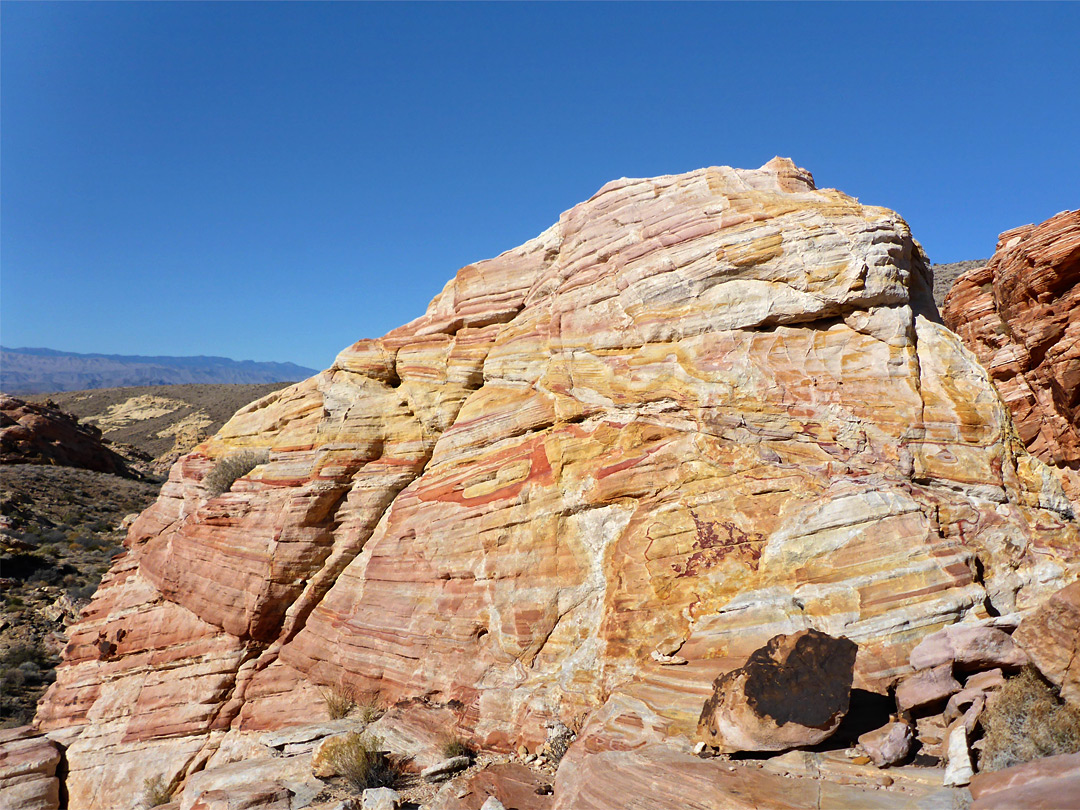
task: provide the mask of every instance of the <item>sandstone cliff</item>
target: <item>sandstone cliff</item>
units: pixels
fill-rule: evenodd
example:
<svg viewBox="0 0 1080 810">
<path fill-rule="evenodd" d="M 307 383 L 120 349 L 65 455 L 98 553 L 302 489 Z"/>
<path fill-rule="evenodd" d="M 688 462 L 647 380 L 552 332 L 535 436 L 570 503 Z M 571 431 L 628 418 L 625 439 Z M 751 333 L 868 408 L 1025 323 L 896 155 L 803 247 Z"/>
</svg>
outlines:
<svg viewBox="0 0 1080 810">
<path fill-rule="evenodd" d="M 78 625 L 36 722 L 67 746 L 67 787 L 72 808 L 122 808 L 145 776 L 172 779 L 243 758 L 253 734 L 323 717 L 317 686 L 350 683 L 398 706 L 401 723 L 448 723 L 487 749 L 536 745 L 556 718 L 582 729 L 558 776 L 558 807 L 602 806 L 618 773 L 609 756 L 629 748 L 647 769 L 687 753 L 712 680 L 775 635 L 813 628 L 856 641 L 855 685 L 882 692 L 907 671 L 909 651 L 925 636 L 959 620 L 1029 609 L 1078 575 L 1080 532 L 1054 472 L 1025 450 L 985 370 L 935 318 L 925 257 L 900 216 L 814 185 L 809 172 L 776 158 L 757 171 L 712 167 L 683 175 L 611 182 L 526 245 L 459 270 L 421 317 L 383 337 L 351 345 L 326 372 L 245 407 L 211 439 L 176 463 L 159 499 L 131 528 L 127 546 Z M 245 449 L 268 450 L 268 460 L 213 498 L 201 482 L 218 460 Z"/>
<path fill-rule="evenodd" d="M 1066 488 L 1073 500 L 1080 499 L 1080 210 L 1063 212 L 1038 225 L 1030 225 L 1001 233 L 995 254 L 985 266 L 967 272 L 959 278 L 947 298 L 942 311 L 946 324 L 953 329 L 986 367 L 1012 413 L 1019 434 L 1030 451 L 1044 461 L 1067 469 Z"/>
</svg>

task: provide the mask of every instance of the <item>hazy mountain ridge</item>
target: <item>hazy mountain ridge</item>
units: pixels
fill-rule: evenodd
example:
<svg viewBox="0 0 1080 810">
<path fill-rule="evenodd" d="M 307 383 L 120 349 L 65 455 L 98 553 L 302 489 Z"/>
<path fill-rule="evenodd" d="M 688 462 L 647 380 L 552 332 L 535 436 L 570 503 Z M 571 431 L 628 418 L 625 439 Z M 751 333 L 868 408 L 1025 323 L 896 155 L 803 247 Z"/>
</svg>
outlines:
<svg viewBox="0 0 1080 810">
<path fill-rule="evenodd" d="M 0 348 L 0 390 L 15 394 L 30 394 L 105 388 L 186 384 L 257 384 L 297 380 L 312 376 L 317 370 L 291 363 L 240 361 L 214 356 L 192 356 L 188 357 L 88 354 L 65 352 L 44 348 Z"/>
</svg>

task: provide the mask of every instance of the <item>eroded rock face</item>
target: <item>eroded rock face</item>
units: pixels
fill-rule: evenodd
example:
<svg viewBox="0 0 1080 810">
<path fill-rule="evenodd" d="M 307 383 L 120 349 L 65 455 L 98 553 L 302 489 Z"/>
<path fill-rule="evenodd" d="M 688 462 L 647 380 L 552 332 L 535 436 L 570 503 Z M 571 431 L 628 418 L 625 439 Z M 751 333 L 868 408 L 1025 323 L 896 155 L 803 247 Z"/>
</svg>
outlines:
<svg viewBox="0 0 1080 810">
<path fill-rule="evenodd" d="M 942 317 L 986 367 L 1011 410 L 1018 432 L 1030 451 L 1044 461 L 1069 470 L 1066 487 L 1074 501 L 1080 501 L 1080 289 L 1080 210 L 1063 212 L 1038 225 L 1029 225 L 1002 233 L 995 254 L 986 266 L 967 272 L 956 281 L 943 306 Z"/>
<path fill-rule="evenodd" d="M 699 722 L 699 739 L 725 753 L 744 751 L 782 751 L 793 747 L 814 745 L 828 738 L 837 728 L 847 712 L 857 647 L 851 640 L 838 639 L 811 629 L 790 635 L 778 635 L 751 655 L 744 666 L 716 679 L 713 694 L 704 705 Z"/>
<path fill-rule="evenodd" d="M 229 757 L 242 734 L 325 718 L 318 687 L 346 683 L 441 723 L 488 748 L 536 747 L 556 718 L 582 732 L 573 748 L 593 753 L 661 740 L 689 750 L 708 685 L 774 636 L 813 628 L 857 642 L 855 686 L 884 692 L 907 667 L 908 653 L 923 637 L 964 617 L 1026 610 L 1075 577 L 1080 541 L 1055 473 L 1024 450 L 985 372 L 933 316 L 924 256 L 898 215 L 814 186 L 810 174 L 779 158 L 756 171 L 714 168 L 649 180 L 615 180 L 526 245 L 462 269 L 415 322 L 344 350 L 328 371 L 242 409 L 218 434 L 176 463 L 157 503 L 134 523 L 121 559 L 75 629 L 56 683 L 39 710 L 38 723 L 66 741 L 71 807 L 116 807 L 146 776 L 178 777 Z M 200 482 L 219 458 L 245 448 L 267 449 L 270 460 L 212 499 Z M 652 652 L 688 661 L 679 667 L 654 662 Z"/>
</svg>

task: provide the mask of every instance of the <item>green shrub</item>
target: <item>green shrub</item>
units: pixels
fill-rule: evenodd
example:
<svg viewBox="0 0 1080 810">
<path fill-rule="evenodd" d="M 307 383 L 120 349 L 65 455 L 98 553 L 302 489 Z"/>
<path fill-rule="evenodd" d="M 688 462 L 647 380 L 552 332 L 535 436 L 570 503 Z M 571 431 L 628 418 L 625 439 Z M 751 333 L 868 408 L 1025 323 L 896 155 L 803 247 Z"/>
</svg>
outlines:
<svg viewBox="0 0 1080 810">
<path fill-rule="evenodd" d="M 998 770 L 1044 757 L 1080 751 L 1080 711 L 1062 703 L 1053 689 L 1045 682 L 1034 668 L 1029 666 L 1017 676 L 1008 680 L 997 695 L 990 701 L 980 720 L 985 732 L 982 752 L 979 758 L 979 771 Z"/>
<path fill-rule="evenodd" d="M 143 789 L 143 795 L 145 803 L 149 807 L 155 807 L 166 804 L 171 800 L 172 794 L 171 786 L 167 783 L 161 775 L 144 780 Z"/>
<path fill-rule="evenodd" d="M 345 778 L 350 787 L 358 793 L 370 788 L 385 787 L 392 786 L 399 779 L 401 772 L 400 764 L 390 758 L 380 750 L 383 741 L 374 735 L 351 733 L 335 741 L 333 746 L 327 753 L 328 760 L 336 772 Z"/>
<path fill-rule="evenodd" d="M 215 497 L 228 491 L 236 480 L 248 474 L 258 466 L 268 461 L 268 455 L 267 451 L 246 450 L 223 457 L 217 461 L 212 469 L 202 481 L 209 497 Z"/>
</svg>

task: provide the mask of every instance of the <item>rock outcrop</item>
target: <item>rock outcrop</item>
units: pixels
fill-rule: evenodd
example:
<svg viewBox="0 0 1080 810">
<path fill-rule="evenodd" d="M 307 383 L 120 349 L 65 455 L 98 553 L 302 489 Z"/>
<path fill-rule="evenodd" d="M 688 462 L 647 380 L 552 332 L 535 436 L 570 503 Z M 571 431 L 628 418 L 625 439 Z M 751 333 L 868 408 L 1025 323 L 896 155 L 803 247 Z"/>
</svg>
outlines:
<svg viewBox="0 0 1080 810">
<path fill-rule="evenodd" d="M 0 807 L 13 810 L 56 810 L 60 805 L 60 782 L 56 774 L 62 756 L 58 746 L 31 728 L 26 726 L 0 730 Z"/>
<path fill-rule="evenodd" d="M 6 465 L 23 463 L 67 466 L 119 475 L 130 475 L 123 459 L 103 444 L 100 430 L 91 425 L 80 424 L 76 418 L 49 404 L 40 405 L 26 402 L 17 398 L 0 394 L 0 464 Z"/>
<path fill-rule="evenodd" d="M 724 771 L 689 754 L 708 685 L 774 636 L 813 628 L 855 642 L 854 686 L 883 693 L 909 668 L 908 654 L 924 637 L 961 619 L 1028 610 L 1077 577 L 1080 534 L 1055 472 L 1025 451 L 987 374 L 936 319 L 923 253 L 897 214 L 815 186 L 809 173 L 777 158 L 756 171 L 710 168 L 683 175 L 611 182 L 530 243 L 459 271 L 420 318 L 376 340 L 364 340 L 343 351 L 328 371 L 243 408 L 212 438 L 176 462 L 157 502 L 131 526 L 127 546 L 78 624 L 36 722 L 67 745 L 67 788 L 72 808 L 121 807 L 146 776 L 175 783 L 241 759 L 253 734 L 320 718 L 319 688 L 342 684 L 377 693 L 401 727 L 457 732 L 487 750 L 536 749 L 556 720 L 579 732 L 560 768 L 554 806 L 583 808 L 611 787 L 602 762 L 634 748 L 633 762 L 693 764 L 697 790 L 776 793 L 784 778 Z M 214 498 L 201 483 L 218 460 L 242 449 L 268 450 L 269 459 Z"/>
<path fill-rule="evenodd" d="M 1029 450 L 1043 461 L 1067 469 L 1066 489 L 1074 501 L 1080 501 L 1080 210 L 1063 212 L 1040 224 L 1021 227 L 1001 234 L 994 257 L 983 267 L 966 272 L 954 284 L 941 311 L 946 324 L 957 333 L 989 371 L 994 382 L 1012 411 L 1017 430 Z"/>
</svg>

